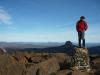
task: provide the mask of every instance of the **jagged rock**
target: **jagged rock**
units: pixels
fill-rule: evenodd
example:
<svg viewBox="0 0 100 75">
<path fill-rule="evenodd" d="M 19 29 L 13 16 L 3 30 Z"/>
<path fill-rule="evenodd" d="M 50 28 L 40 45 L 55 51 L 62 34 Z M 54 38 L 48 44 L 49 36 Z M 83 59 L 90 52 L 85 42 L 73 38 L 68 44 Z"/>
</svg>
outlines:
<svg viewBox="0 0 100 75">
<path fill-rule="evenodd" d="M 27 59 L 22 55 L 14 55 L 16 56 L 12 56 L 14 61 L 25 64 L 26 63 L 28 63 Z"/>
<path fill-rule="evenodd" d="M 75 69 L 82 70 L 88 70 L 86 71 L 90 70 L 90 63 L 88 62 L 90 62 L 88 54 L 88 52 L 87 48 L 75 48 L 74 53 L 73 51 L 73 56 L 72 63 L 73 61 L 72 65 L 75 67 L 77 68 Z"/>
<path fill-rule="evenodd" d="M 58 65 L 58 60 L 57 59 L 53 57 L 54 58 L 51 58 L 43 62 L 39 63 L 39 75 L 49 75 L 53 73 L 56 73 L 60 68 L 59 63 Z"/>
<path fill-rule="evenodd" d="M 3 54 L 8 52 L 3 48 L 0 48 L 0 54 Z"/>
</svg>

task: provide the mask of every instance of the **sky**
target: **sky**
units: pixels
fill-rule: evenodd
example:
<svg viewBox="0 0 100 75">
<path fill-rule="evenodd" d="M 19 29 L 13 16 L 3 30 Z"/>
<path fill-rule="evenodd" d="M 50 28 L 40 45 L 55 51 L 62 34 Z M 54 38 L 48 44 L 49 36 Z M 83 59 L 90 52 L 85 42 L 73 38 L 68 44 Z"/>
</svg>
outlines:
<svg viewBox="0 0 100 75">
<path fill-rule="evenodd" d="M 77 42 L 78 37 L 77 34 L 76 27 L 76 23 L 80 18 L 80 16 L 84 16 L 87 18 L 85 19 L 88 24 L 88 29 L 85 33 L 86 42 L 100 42 L 100 0 L 0 0 L 0 41 L 13 42 L 63 42 L 68 41 Z"/>
</svg>

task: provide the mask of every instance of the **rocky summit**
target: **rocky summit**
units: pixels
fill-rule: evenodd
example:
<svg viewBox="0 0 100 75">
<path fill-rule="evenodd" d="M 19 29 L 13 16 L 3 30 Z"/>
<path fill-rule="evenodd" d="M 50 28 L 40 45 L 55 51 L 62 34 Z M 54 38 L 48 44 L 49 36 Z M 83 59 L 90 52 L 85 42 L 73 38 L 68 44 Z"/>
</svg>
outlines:
<svg viewBox="0 0 100 75">
<path fill-rule="evenodd" d="M 0 75 L 100 75 L 100 57 L 98 56 L 94 57 L 96 56 L 91 56 L 92 62 L 92 68 L 94 72 L 90 74 L 90 72 L 88 72 L 90 68 L 90 63 L 88 62 L 90 62 L 88 54 L 88 50 L 85 48 L 86 49 L 80 48 L 75 48 L 73 52 L 73 56 L 71 56 L 67 53 L 43 53 L 27 52 L 19 52 L 19 51 L 12 54 L 8 54 L 6 53 L 0 54 Z M 71 61 L 71 57 L 73 58 Z"/>
</svg>

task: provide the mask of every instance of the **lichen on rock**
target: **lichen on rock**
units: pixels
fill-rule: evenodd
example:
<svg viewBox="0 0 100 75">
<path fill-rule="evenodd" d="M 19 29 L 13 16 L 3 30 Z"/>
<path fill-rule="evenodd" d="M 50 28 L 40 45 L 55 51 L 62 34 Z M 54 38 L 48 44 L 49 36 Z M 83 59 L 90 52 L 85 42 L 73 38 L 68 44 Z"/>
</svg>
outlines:
<svg viewBox="0 0 100 75">
<path fill-rule="evenodd" d="M 73 52 L 72 63 L 73 67 L 74 67 L 79 70 L 85 70 L 89 71 L 90 69 L 90 63 L 88 62 L 90 62 L 89 58 L 88 49 L 86 48 L 75 48 Z"/>
</svg>

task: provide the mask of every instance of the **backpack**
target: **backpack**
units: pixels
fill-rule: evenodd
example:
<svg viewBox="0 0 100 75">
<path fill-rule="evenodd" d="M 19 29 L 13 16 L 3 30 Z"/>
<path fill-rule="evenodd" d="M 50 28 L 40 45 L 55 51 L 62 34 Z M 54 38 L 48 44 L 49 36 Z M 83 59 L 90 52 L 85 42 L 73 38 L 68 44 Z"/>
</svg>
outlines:
<svg viewBox="0 0 100 75">
<path fill-rule="evenodd" d="M 77 25 L 77 30 L 82 32 L 86 30 L 87 28 L 85 22 L 86 21 L 79 21 Z"/>
</svg>

